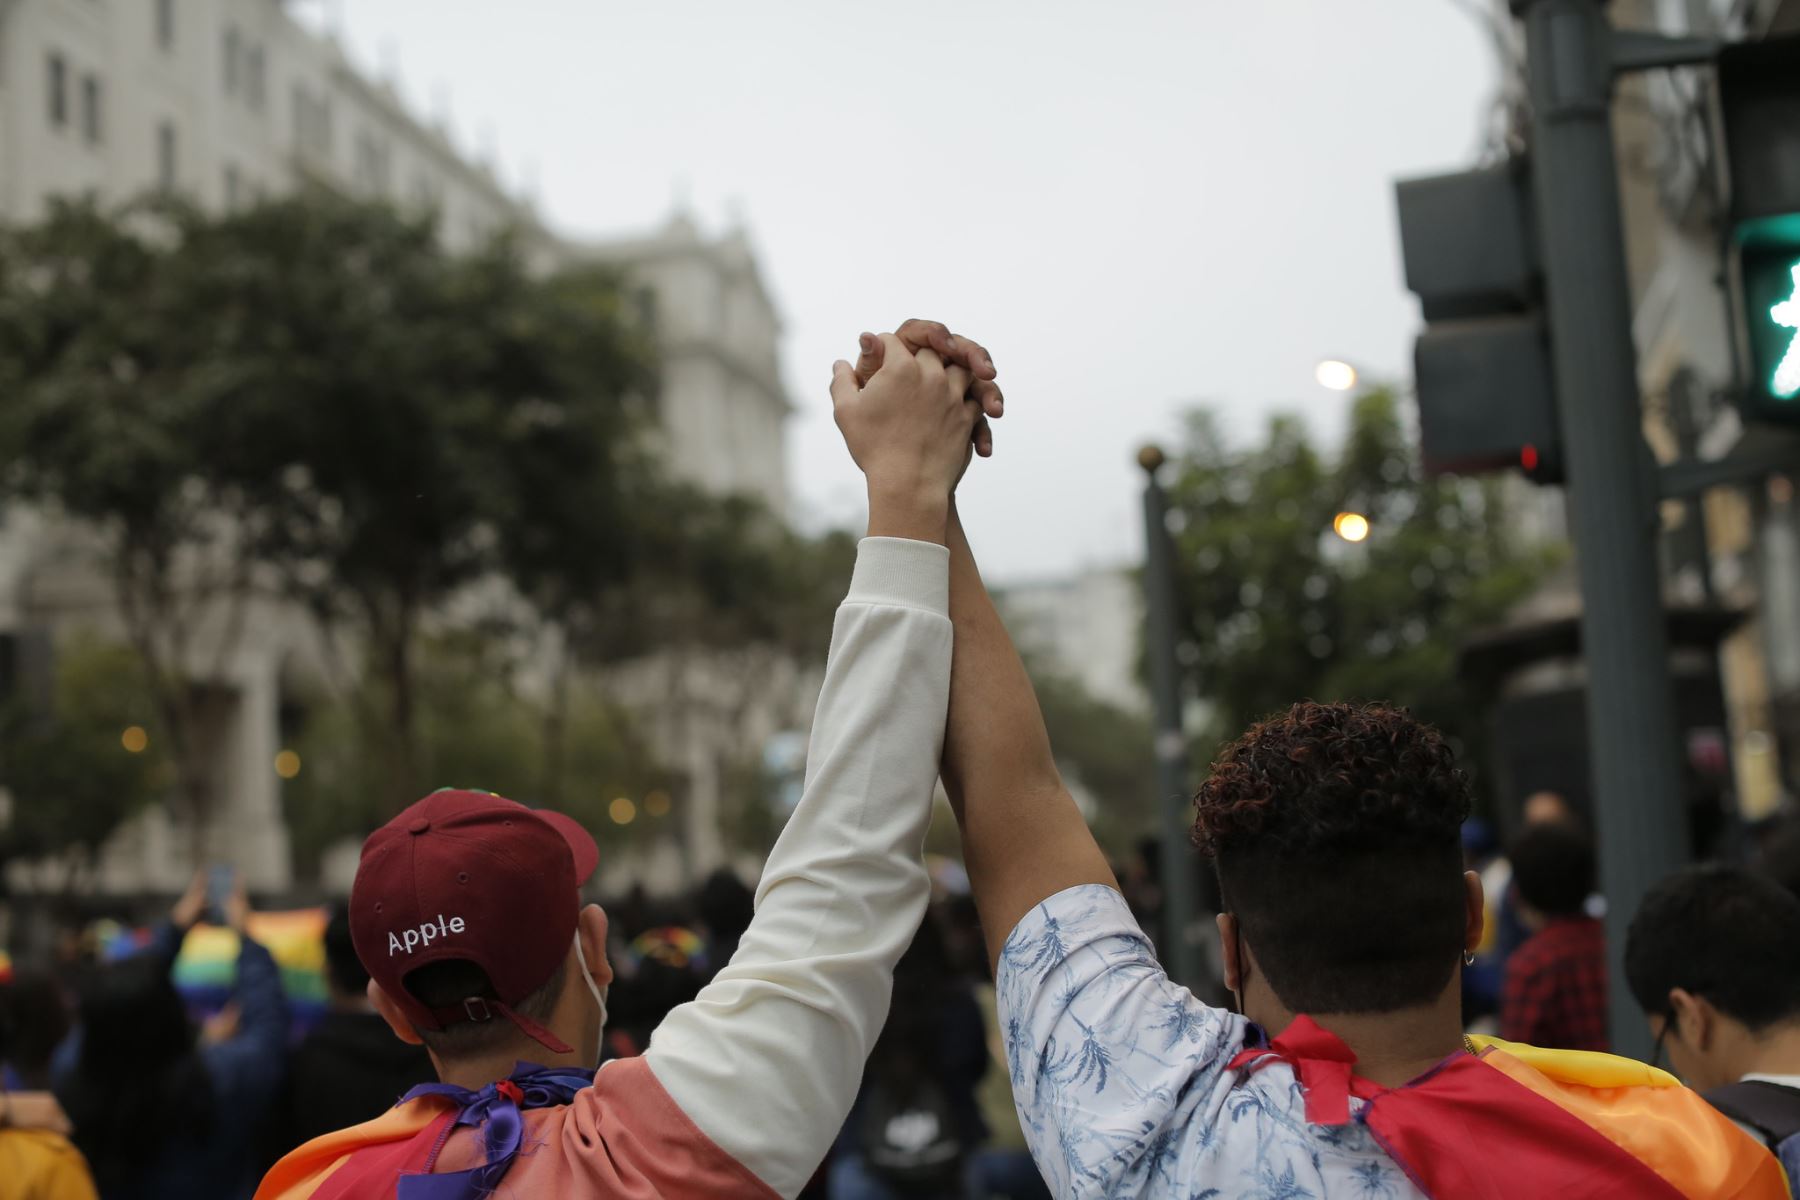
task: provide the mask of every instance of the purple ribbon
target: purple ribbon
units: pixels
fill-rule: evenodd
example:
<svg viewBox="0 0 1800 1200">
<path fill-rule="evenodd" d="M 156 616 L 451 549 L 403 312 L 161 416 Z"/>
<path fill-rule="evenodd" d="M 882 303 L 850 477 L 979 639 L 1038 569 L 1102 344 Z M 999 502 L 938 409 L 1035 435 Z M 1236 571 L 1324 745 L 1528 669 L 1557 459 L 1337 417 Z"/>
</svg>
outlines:
<svg viewBox="0 0 1800 1200">
<path fill-rule="evenodd" d="M 520 1061 L 511 1076 L 473 1091 L 446 1083 L 420 1084 L 403 1096 L 401 1103 L 423 1096 L 446 1097 L 460 1109 L 451 1126 L 482 1126 L 487 1160 L 482 1165 L 454 1173 L 406 1175 L 398 1181 L 398 1200 L 480 1200 L 493 1194 L 517 1157 L 524 1139 L 523 1110 L 567 1104 L 593 1081 L 593 1073 L 571 1068 L 546 1069 Z"/>
</svg>

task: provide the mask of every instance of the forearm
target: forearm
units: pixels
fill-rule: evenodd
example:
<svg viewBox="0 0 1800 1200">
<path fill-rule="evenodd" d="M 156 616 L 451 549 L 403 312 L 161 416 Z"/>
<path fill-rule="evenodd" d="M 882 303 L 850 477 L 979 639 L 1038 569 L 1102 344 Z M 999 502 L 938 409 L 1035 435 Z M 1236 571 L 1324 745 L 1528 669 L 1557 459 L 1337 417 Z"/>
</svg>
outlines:
<svg viewBox="0 0 1800 1200">
<path fill-rule="evenodd" d="M 928 883 L 920 857 L 942 743 L 951 649 L 945 550 L 916 542 L 870 541 L 862 545 L 850 595 L 839 611 L 813 728 L 804 794 L 765 865 L 754 919 L 732 961 L 694 1002 L 671 1013 L 655 1034 L 645 1060 L 668 1093 L 706 1135 L 782 1195 L 796 1194 L 822 1158 L 853 1103 L 864 1062 L 886 1017 L 894 964 L 912 938 L 928 899 Z M 758 1101 L 747 1107 L 742 1098 L 746 1080 L 763 1081 Z"/>
<path fill-rule="evenodd" d="M 868 490 L 869 510 L 868 536 L 927 542 L 941 546 L 946 544 L 946 526 L 950 505 L 949 497 L 942 492 L 911 484 L 903 486 L 890 483 L 872 483 Z"/>
<path fill-rule="evenodd" d="M 991 958 L 996 960 L 1009 932 L 1032 906 L 1060 890 L 1092 882 L 1117 887 L 1113 875 L 1061 779 L 1030 678 L 986 590 L 954 508 L 946 527 L 950 558 L 950 607 L 955 637 L 942 778 L 962 830 L 964 853 Z"/>
<path fill-rule="evenodd" d="M 950 554 L 950 615 L 956 632 L 942 777 L 958 819 L 979 829 L 992 825 L 1004 793 L 1058 794 L 1065 793 L 1038 702 L 1026 669 L 983 582 L 961 522 L 953 509 L 945 532 Z M 965 811 L 966 798 L 972 794 L 980 798 L 976 812 Z"/>
</svg>

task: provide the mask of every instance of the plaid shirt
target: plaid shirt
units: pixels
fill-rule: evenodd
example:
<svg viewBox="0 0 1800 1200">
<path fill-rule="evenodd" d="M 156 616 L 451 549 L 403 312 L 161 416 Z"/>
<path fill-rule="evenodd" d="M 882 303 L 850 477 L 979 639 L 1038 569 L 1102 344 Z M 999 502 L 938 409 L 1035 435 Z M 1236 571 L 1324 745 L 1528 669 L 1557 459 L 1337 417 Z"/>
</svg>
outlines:
<svg viewBox="0 0 1800 1200">
<path fill-rule="evenodd" d="M 1607 973 L 1603 923 L 1587 916 L 1555 919 L 1521 945 L 1507 962 L 1501 1013 L 1501 1036 L 1507 1040 L 1556 1049 L 1609 1051 Z"/>
</svg>

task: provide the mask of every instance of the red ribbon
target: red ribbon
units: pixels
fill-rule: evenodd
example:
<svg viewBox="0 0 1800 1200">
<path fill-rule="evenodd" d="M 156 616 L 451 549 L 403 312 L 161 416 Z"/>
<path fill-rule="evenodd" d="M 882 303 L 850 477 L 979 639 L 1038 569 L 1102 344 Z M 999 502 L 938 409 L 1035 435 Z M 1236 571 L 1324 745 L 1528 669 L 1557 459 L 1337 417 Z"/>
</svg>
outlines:
<svg viewBox="0 0 1800 1200">
<path fill-rule="evenodd" d="M 1238 1053 L 1229 1064 L 1232 1070 L 1246 1068 L 1253 1072 L 1276 1061 L 1289 1063 L 1304 1092 L 1305 1119 L 1311 1124 L 1334 1126 L 1345 1125 L 1350 1121 L 1349 1108 L 1355 1055 L 1343 1041 L 1305 1016 L 1299 1016 L 1267 1046 L 1246 1048 Z"/>
</svg>

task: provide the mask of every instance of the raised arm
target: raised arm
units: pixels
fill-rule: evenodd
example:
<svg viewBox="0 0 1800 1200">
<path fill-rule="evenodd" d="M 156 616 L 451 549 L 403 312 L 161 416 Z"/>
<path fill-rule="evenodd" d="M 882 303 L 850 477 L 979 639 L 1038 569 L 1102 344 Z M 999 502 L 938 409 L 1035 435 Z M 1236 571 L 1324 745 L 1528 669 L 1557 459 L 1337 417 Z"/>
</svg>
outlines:
<svg viewBox="0 0 1800 1200">
<path fill-rule="evenodd" d="M 953 504 L 945 538 L 950 551 L 951 608 L 956 637 L 949 715 L 942 778 L 963 833 L 965 856 L 991 959 L 996 962 L 1008 934 L 1031 907 L 1054 893 L 1089 882 L 1118 887 L 1057 769 L 1041 713 L 1030 680 L 980 576 Z M 903 323 L 894 336 L 907 352 L 929 347 L 969 369 L 974 380 L 969 394 L 984 413 L 975 433 L 975 451 L 987 457 L 994 449 L 985 419 L 1003 416 L 1004 398 L 994 381 L 993 358 L 983 346 L 935 321 L 914 318 Z M 894 339 L 864 336 L 854 374 L 860 380 L 874 377 Z"/>
<path fill-rule="evenodd" d="M 1043 899 L 1068 888 L 1091 883 L 1117 888 L 1114 876 L 1058 772 L 1043 718 L 1026 670 L 983 583 L 966 537 L 953 507 L 946 537 L 950 552 L 950 605 L 955 634 L 948 725 L 942 769 L 943 780 L 962 830 L 964 854 L 991 961 L 997 961 L 1004 942 L 1021 918 Z"/>
<path fill-rule="evenodd" d="M 866 388 L 857 389 L 848 364 L 839 364 L 832 389 L 840 426 L 870 485 L 870 537 L 861 544 L 850 591 L 839 611 L 812 732 L 803 797 L 767 861 L 757 895 L 757 912 L 734 957 L 696 1001 L 669 1014 L 654 1036 L 644 1059 L 671 1098 L 704 1134 L 779 1196 L 795 1196 L 823 1158 L 854 1101 L 866 1058 L 886 1018 L 894 965 L 918 926 L 929 895 L 921 854 L 942 743 L 948 696 L 952 632 L 948 614 L 948 553 L 942 544 L 951 487 L 962 466 L 975 417 L 963 400 L 967 374 L 902 350 Z"/>
</svg>

